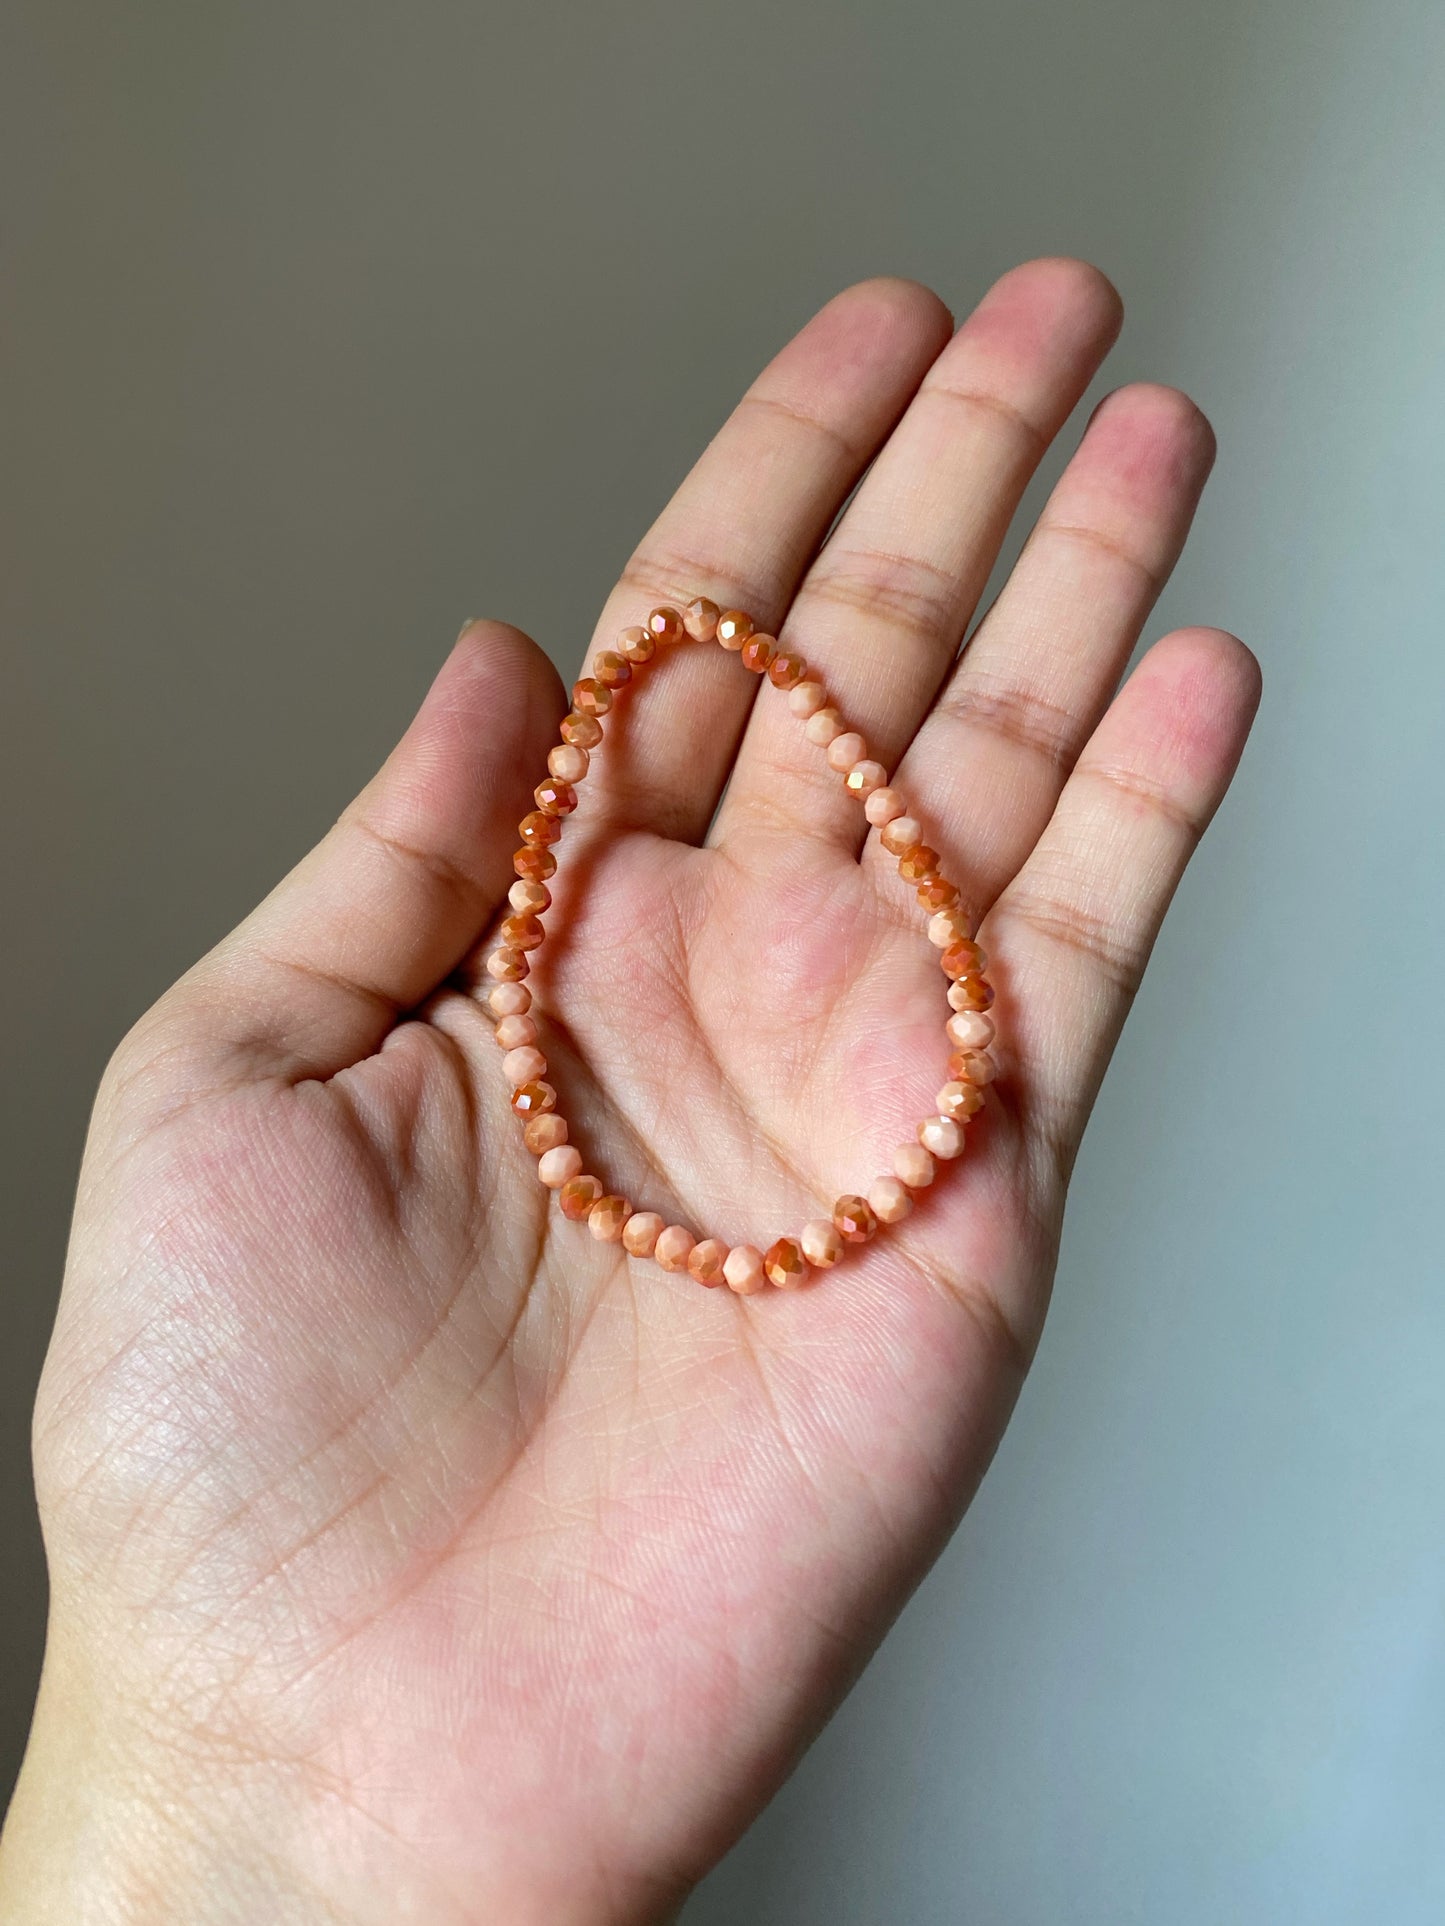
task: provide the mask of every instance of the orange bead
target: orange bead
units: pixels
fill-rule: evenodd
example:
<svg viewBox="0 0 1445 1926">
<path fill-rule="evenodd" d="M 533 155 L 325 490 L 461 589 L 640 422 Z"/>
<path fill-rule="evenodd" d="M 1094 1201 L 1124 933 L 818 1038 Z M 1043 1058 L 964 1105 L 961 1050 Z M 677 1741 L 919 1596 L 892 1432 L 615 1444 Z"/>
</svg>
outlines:
<svg viewBox="0 0 1445 1926">
<path fill-rule="evenodd" d="M 718 619 L 715 632 L 717 642 L 726 650 L 739 651 L 754 633 L 754 622 L 745 612 L 736 609 L 723 612 Z"/>
<path fill-rule="evenodd" d="M 709 1238 L 696 1243 L 689 1255 L 687 1267 L 690 1274 L 699 1283 L 711 1288 L 722 1284 L 724 1280 L 723 1267 L 729 1252 L 729 1246 L 717 1239 Z"/>
<path fill-rule="evenodd" d="M 667 1226 L 656 1236 L 653 1252 L 654 1259 L 664 1271 L 675 1273 L 686 1269 L 693 1249 L 695 1240 L 686 1228 L 675 1224 Z"/>
<path fill-rule="evenodd" d="M 522 1085 L 513 1092 L 511 1102 L 513 1110 L 520 1116 L 530 1117 L 554 1109 L 557 1101 L 555 1089 L 543 1081 L 534 1081 Z"/>
<path fill-rule="evenodd" d="M 950 942 L 941 952 L 940 963 L 945 974 L 951 981 L 978 973 L 984 966 L 985 960 L 983 952 L 970 939 L 962 938 Z"/>
<path fill-rule="evenodd" d="M 962 1081 L 983 1087 L 993 1080 L 996 1071 L 993 1059 L 984 1052 L 960 1050 L 951 1053 L 947 1062 L 948 1079 Z"/>
<path fill-rule="evenodd" d="M 705 597 L 698 597 L 689 603 L 683 617 L 686 632 L 695 640 L 708 641 L 715 639 L 720 612 L 716 603 Z"/>
<path fill-rule="evenodd" d="M 764 1254 L 764 1270 L 769 1280 L 774 1286 L 784 1289 L 795 1288 L 804 1281 L 807 1269 L 806 1260 L 801 1246 L 794 1238 L 782 1237 L 775 1241 Z"/>
<path fill-rule="evenodd" d="M 582 1174 L 568 1180 L 558 1192 L 559 1205 L 564 1215 L 575 1222 L 588 1217 L 592 1207 L 603 1194 L 603 1187 L 597 1178 L 588 1174 Z"/>
<path fill-rule="evenodd" d="M 543 883 L 520 878 L 511 885 L 508 894 L 508 900 L 512 909 L 519 914 L 533 914 L 544 911 L 551 905 L 552 899 L 550 892 Z"/>
<path fill-rule="evenodd" d="M 585 677 L 573 684 L 572 701 L 574 710 L 581 714 L 595 718 L 605 715 L 612 706 L 612 692 L 594 677 Z"/>
<path fill-rule="evenodd" d="M 543 881 L 556 873 L 556 859 L 550 848 L 538 846 L 525 846 L 514 853 L 513 864 L 516 875 L 524 880 Z"/>
<path fill-rule="evenodd" d="M 901 858 L 913 847 L 922 842 L 922 828 L 917 820 L 909 816 L 902 816 L 890 820 L 880 831 L 880 842 L 885 851 Z"/>
<path fill-rule="evenodd" d="M 603 651 L 593 665 L 593 675 L 598 682 L 611 691 L 630 683 L 633 673 L 631 665 L 622 655 L 615 651 Z"/>
<path fill-rule="evenodd" d="M 550 816 L 562 816 L 570 813 L 577 807 L 578 797 L 575 787 L 569 782 L 550 776 L 539 783 L 534 791 L 534 799 L 539 810 Z"/>
<path fill-rule="evenodd" d="M 754 672 L 760 674 L 767 670 L 774 656 L 775 642 L 770 636 L 754 634 L 745 641 L 741 649 L 741 659 L 744 666 Z"/>
<path fill-rule="evenodd" d="M 684 638 L 686 631 L 682 616 L 677 609 L 669 606 L 662 606 L 652 610 L 647 619 L 646 628 L 659 646 L 666 646 L 680 643 Z"/>
<path fill-rule="evenodd" d="M 559 729 L 564 742 L 589 751 L 596 748 L 603 741 L 603 730 L 595 716 L 574 711 L 564 718 Z"/>
<path fill-rule="evenodd" d="M 922 907 L 932 915 L 954 907 L 959 903 L 959 892 L 956 886 L 941 876 L 935 875 L 919 886 L 917 892 L 918 899 Z"/>
<path fill-rule="evenodd" d="M 565 1120 L 554 1111 L 541 1113 L 531 1116 L 524 1127 L 523 1137 L 526 1148 L 535 1155 L 539 1156 L 568 1142 L 569 1126 Z"/>
<path fill-rule="evenodd" d="M 635 665 L 645 664 L 653 658 L 657 645 L 646 629 L 638 626 L 630 626 L 622 630 L 617 639 L 617 650 L 629 662 Z"/>
<path fill-rule="evenodd" d="M 485 965 L 488 976 L 498 982 L 519 982 L 529 974 L 529 966 L 526 956 L 518 950 L 508 947 L 501 947 L 490 954 Z"/>
<path fill-rule="evenodd" d="M 519 831 L 524 843 L 535 846 L 543 846 L 555 843 L 560 838 L 561 826 L 556 818 L 539 809 L 528 813 L 519 824 Z"/>
<path fill-rule="evenodd" d="M 864 1197 L 850 1194 L 839 1198 L 833 1208 L 833 1221 L 841 1236 L 847 1243 L 858 1244 L 866 1242 L 876 1233 L 879 1221 Z"/>
<path fill-rule="evenodd" d="M 594 1203 L 588 1215 L 588 1226 L 592 1235 L 600 1241 L 615 1242 L 621 1239 L 624 1226 L 632 1213 L 631 1203 L 624 1197 L 615 1194 L 603 1196 Z"/>
<path fill-rule="evenodd" d="M 994 988 L 986 979 L 975 975 L 965 975 L 957 980 L 960 990 L 957 1008 L 967 1011 L 986 1011 L 992 1006 L 995 996 Z"/>
<path fill-rule="evenodd" d="M 919 884 L 937 873 L 938 856 L 936 851 L 923 844 L 916 844 L 899 859 L 899 874 L 906 883 Z"/>
<path fill-rule="evenodd" d="M 779 651 L 768 665 L 767 671 L 770 680 L 776 687 L 789 691 L 802 681 L 806 673 L 806 663 L 800 655 L 786 651 Z"/>
<path fill-rule="evenodd" d="M 504 918 L 498 929 L 498 942 L 503 947 L 525 952 L 537 949 L 544 939 L 544 929 L 537 917 L 531 914 L 518 914 Z"/>
</svg>

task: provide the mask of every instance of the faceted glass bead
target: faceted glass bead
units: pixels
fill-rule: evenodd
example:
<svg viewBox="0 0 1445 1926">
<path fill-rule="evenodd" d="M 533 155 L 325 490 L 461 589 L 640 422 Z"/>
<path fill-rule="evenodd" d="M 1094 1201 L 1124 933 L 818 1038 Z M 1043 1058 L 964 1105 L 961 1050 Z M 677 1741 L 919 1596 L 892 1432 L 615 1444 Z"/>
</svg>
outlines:
<svg viewBox="0 0 1445 1926">
<path fill-rule="evenodd" d="M 529 964 L 526 956 L 518 950 L 507 947 L 502 947 L 493 951 L 487 958 L 486 969 L 488 976 L 498 982 L 519 982 L 529 974 Z"/>
<path fill-rule="evenodd" d="M 534 791 L 534 799 L 539 810 L 548 815 L 558 817 L 569 814 L 577 808 L 578 798 L 577 791 L 570 782 L 550 776 L 538 785 Z"/>
<path fill-rule="evenodd" d="M 961 1007 L 964 1011 L 986 1011 L 992 1006 L 995 994 L 992 985 L 984 978 L 974 975 L 965 975 L 957 980 L 960 987 Z"/>
<path fill-rule="evenodd" d="M 716 639 L 723 648 L 733 651 L 740 650 L 754 632 L 754 625 L 751 619 L 745 612 L 738 610 L 728 610 L 721 614 L 716 625 Z"/>
<path fill-rule="evenodd" d="M 742 644 L 741 659 L 744 666 L 754 672 L 760 674 L 767 671 L 773 659 L 775 646 L 774 639 L 768 636 L 753 634 Z"/>
<path fill-rule="evenodd" d="M 604 651 L 598 656 L 593 669 L 594 678 L 607 689 L 614 690 L 630 682 L 633 672 L 631 665 L 622 655 L 615 651 Z"/>
<path fill-rule="evenodd" d="M 806 672 L 806 663 L 800 655 L 787 651 L 779 651 L 768 665 L 767 670 L 770 681 L 780 689 L 791 690 L 801 682 Z"/>
<path fill-rule="evenodd" d="M 684 626 L 689 636 L 696 640 L 705 642 L 713 640 L 716 635 L 720 612 L 716 603 L 705 597 L 696 597 L 688 606 L 683 615 Z"/>
<path fill-rule="evenodd" d="M 938 853 L 926 845 L 916 844 L 899 859 L 899 874 L 905 882 L 919 884 L 937 872 Z"/>
<path fill-rule="evenodd" d="M 632 1204 L 624 1197 L 614 1194 L 603 1196 L 594 1203 L 588 1215 L 588 1225 L 592 1235 L 600 1241 L 613 1242 L 620 1241 L 625 1224 L 632 1214 Z"/>
<path fill-rule="evenodd" d="M 574 684 L 572 692 L 573 707 L 578 713 L 595 718 L 605 715 L 612 707 L 612 695 L 610 690 L 594 677 L 584 677 Z"/>
<path fill-rule="evenodd" d="M 800 1244 L 792 1238 L 782 1236 L 771 1245 L 764 1256 L 764 1268 L 769 1281 L 778 1288 L 792 1288 L 804 1282 L 807 1266 Z"/>
<path fill-rule="evenodd" d="M 543 926 L 536 916 L 529 914 L 518 914 L 504 918 L 498 929 L 498 941 L 504 947 L 525 952 L 537 949 L 542 943 L 544 936 Z"/>
<path fill-rule="evenodd" d="M 958 1080 L 951 1080 L 940 1089 L 935 1100 L 940 1115 L 962 1123 L 975 1114 L 982 1107 L 984 1100 L 983 1090 L 975 1084 Z"/>
<path fill-rule="evenodd" d="M 659 1235 L 665 1227 L 664 1221 L 656 1212 L 639 1212 L 633 1214 L 624 1225 L 622 1241 L 629 1254 L 641 1257 L 652 1256 Z"/>
<path fill-rule="evenodd" d="M 864 798 L 883 788 L 886 783 L 886 771 L 881 763 L 864 758 L 854 763 L 845 776 L 845 786 L 853 795 Z"/>
<path fill-rule="evenodd" d="M 549 908 L 552 900 L 550 892 L 543 883 L 520 878 L 511 885 L 508 894 L 508 901 L 514 912 L 521 914 L 535 914 Z"/>
<path fill-rule="evenodd" d="M 592 1207 L 603 1194 L 603 1187 L 597 1178 L 588 1174 L 582 1174 L 567 1180 L 558 1193 L 559 1205 L 564 1215 L 576 1222 L 587 1218 Z"/>
<path fill-rule="evenodd" d="M 657 644 L 665 646 L 681 642 L 686 632 L 682 616 L 676 608 L 663 606 L 650 611 L 646 626 Z"/>
<path fill-rule="evenodd" d="M 537 1156 L 565 1145 L 568 1139 L 569 1129 L 566 1120 L 555 1112 L 541 1113 L 530 1117 L 523 1129 L 523 1138 L 527 1149 Z"/>
<path fill-rule="evenodd" d="M 590 757 L 584 748 L 569 742 L 564 742 L 553 747 L 548 756 L 548 768 L 550 775 L 560 781 L 575 784 L 586 776 L 590 763 Z"/>
<path fill-rule="evenodd" d="M 534 1081 L 522 1085 L 513 1092 L 511 1103 L 513 1110 L 520 1116 L 529 1117 L 554 1110 L 557 1099 L 555 1088 L 544 1082 Z"/>
<path fill-rule="evenodd" d="M 905 815 L 892 820 L 881 830 L 880 839 L 882 847 L 891 854 L 902 858 L 911 848 L 921 843 L 922 835 L 921 825 L 916 819 Z"/>
<path fill-rule="evenodd" d="M 845 1253 L 845 1243 L 835 1224 L 831 1220 L 819 1219 L 810 1221 L 803 1226 L 799 1239 L 805 1258 L 814 1268 L 828 1268 L 837 1263 Z"/>
<path fill-rule="evenodd" d="M 971 940 L 964 938 L 951 942 L 941 951 L 940 964 L 945 974 L 951 981 L 977 974 L 984 964 L 983 952 Z"/>
<path fill-rule="evenodd" d="M 532 1000 L 531 993 L 523 983 L 514 981 L 498 981 L 488 996 L 488 1004 L 494 1015 L 501 1018 L 525 1014 L 531 1008 Z"/>
<path fill-rule="evenodd" d="M 617 639 L 617 650 L 629 662 L 635 665 L 645 664 L 653 658 L 656 650 L 656 641 L 646 629 L 634 625 L 623 629 Z"/>
<path fill-rule="evenodd" d="M 933 876 L 917 888 L 917 897 L 922 907 L 932 915 L 956 906 L 959 901 L 959 892 L 956 886 L 941 876 Z"/>
<path fill-rule="evenodd" d="M 516 875 L 525 880 L 543 881 L 556 873 L 556 859 L 550 848 L 538 846 L 529 846 L 518 849 L 514 854 L 513 864 Z"/>
<path fill-rule="evenodd" d="M 666 1271 L 673 1273 L 686 1269 L 695 1241 L 685 1226 L 669 1225 L 658 1234 L 653 1254 L 656 1262 Z"/>
<path fill-rule="evenodd" d="M 695 1244 L 688 1260 L 688 1271 L 697 1282 L 708 1287 L 714 1287 L 723 1283 L 723 1267 L 730 1248 L 720 1240 L 709 1238 Z"/>
<path fill-rule="evenodd" d="M 524 815 L 519 825 L 519 832 L 524 843 L 535 846 L 545 846 L 556 842 L 562 833 L 558 819 L 539 809 Z"/>
<path fill-rule="evenodd" d="M 848 1243 L 859 1244 L 866 1242 L 876 1233 L 878 1222 L 876 1215 L 863 1197 L 853 1194 L 848 1194 L 838 1199 L 833 1208 L 833 1221 L 843 1239 Z"/>
<path fill-rule="evenodd" d="M 588 751 L 596 748 L 603 741 L 603 730 L 595 716 L 574 711 L 564 718 L 560 727 L 560 734 L 565 742 Z"/>
</svg>

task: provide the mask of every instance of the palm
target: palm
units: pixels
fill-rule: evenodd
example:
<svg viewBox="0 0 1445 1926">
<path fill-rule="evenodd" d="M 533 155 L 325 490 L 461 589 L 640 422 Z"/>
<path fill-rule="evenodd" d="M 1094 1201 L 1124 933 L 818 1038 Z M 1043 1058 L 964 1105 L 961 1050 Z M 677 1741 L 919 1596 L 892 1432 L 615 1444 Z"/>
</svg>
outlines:
<svg viewBox="0 0 1445 1926">
<path fill-rule="evenodd" d="M 1189 638 L 1105 722 L 1086 805 L 1137 873 L 1110 882 L 1067 874 L 1078 830 L 1062 812 L 1018 883 L 1007 883 L 1047 824 L 1060 780 L 990 681 L 976 705 L 1027 776 L 956 802 L 956 859 L 1000 982 L 1004 1075 L 968 1153 L 904 1225 L 808 1291 L 746 1300 L 638 1265 L 549 1210 L 506 1105 L 494 1044 L 454 934 L 426 962 L 402 943 L 384 996 L 420 1012 L 362 1044 L 376 972 L 307 946 L 285 904 L 196 1002 L 212 1012 L 281 967 L 300 1006 L 224 1078 L 159 1020 L 106 1100 L 88 1171 L 74 1281 L 47 1386 L 42 1467 L 62 1586 L 81 1577 L 138 1611 L 139 1636 L 116 1660 L 163 1724 L 293 1762 L 364 1831 L 402 1833 L 415 1796 L 435 1815 L 425 1890 L 436 1916 L 500 1857 L 540 1868 L 610 1857 L 626 1917 L 686 1886 L 765 1796 L 958 1517 L 997 1439 L 1042 1320 L 1071 1154 L 1128 991 L 1191 835 L 1226 780 L 1249 703 L 1239 656 L 1216 638 Z M 685 797 L 648 743 L 675 726 L 690 668 L 677 658 L 643 691 L 592 813 L 580 812 L 557 883 L 557 932 L 537 979 L 554 1073 L 588 1162 L 642 1206 L 732 1241 L 764 1242 L 874 1176 L 940 1080 L 942 996 L 932 957 L 875 847 L 858 858 L 816 776 L 739 704 L 720 769 L 749 725 L 723 809 L 704 842 L 718 781 Z M 946 701 L 927 728 L 902 715 L 891 748 L 946 824 L 959 716 Z M 469 840 L 488 875 L 506 865 L 505 812 L 453 830 L 414 887 L 456 895 L 457 847 Z M 453 799 L 407 791 L 401 809 L 366 837 L 403 868 Z M 1139 526 L 1182 530 L 1197 475 L 1156 488 Z M 518 698 L 519 797 L 549 736 Z M 1164 748 L 1157 714 L 1173 702 L 1193 735 Z M 486 1787 L 519 1782 L 502 1819 L 487 1811 Z M 1094 350 L 1076 348 L 1065 390 L 1086 380 Z M 639 592 L 623 589 L 606 618 L 631 619 Z M 1120 661 L 1133 637 L 1117 624 L 1103 655 Z M 1098 699 L 1075 704 L 1081 745 Z M 640 795 L 678 840 L 647 828 Z M 1075 278 L 1068 302 L 1100 298 Z"/>
</svg>

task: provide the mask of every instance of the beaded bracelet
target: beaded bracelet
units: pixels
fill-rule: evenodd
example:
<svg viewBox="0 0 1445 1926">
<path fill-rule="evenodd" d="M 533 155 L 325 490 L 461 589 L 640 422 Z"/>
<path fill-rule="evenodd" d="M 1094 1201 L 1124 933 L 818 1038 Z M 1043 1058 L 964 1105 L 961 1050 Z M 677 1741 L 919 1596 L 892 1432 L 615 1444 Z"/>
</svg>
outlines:
<svg viewBox="0 0 1445 1926">
<path fill-rule="evenodd" d="M 994 1036 L 986 958 L 972 939 L 957 887 L 940 874 L 939 859 L 859 733 L 849 730 L 802 658 L 756 630 L 749 616 L 699 597 L 683 613 L 671 607 L 654 608 L 644 625 L 627 627 L 572 690 L 573 707 L 548 758 L 549 776 L 535 789 L 535 809 L 522 818 L 507 915 L 485 969 L 494 982 L 489 998 L 512 1104 L 543 1185 L 555 1191 L 564 1216 L 587 1224 L 594 1237 L 656 1261 L 666 1272 L 688 1271 L 699 1283 L 749 1295 L 770 1283 L 781 1288 L 797 1287 L 812 1269 L 825 1269 L 912 1210 L 913 1194 L 934 1182 L 936 1163 L 962 1154 L 967 1122 L 981 1107 L 995 1068 L 987 1049 Z M 765 1251 L 693 1233 L 631 1203 L 586 1172 L 550 1083 L 524 978 L 545 936 L 541 918 L 553 901 L 548 887 L 564 820 L 573 810 L 616 693 L 660 650 L 690 638 L 740 653 L 744 667 L 770 679 L 865 813 L 927 914 L 927 937 L 939 950 L 951 1013 L 944 1027 L 952 1048 L 935 1113 L 919 1123 L 915 1139 L 894 1151 L 892 1173 L 878 1177 L 865 1194 L 840 1196 L 829 1219 L 809 1221 L 797 1237 L 781 1236 Z"/>
</svg>

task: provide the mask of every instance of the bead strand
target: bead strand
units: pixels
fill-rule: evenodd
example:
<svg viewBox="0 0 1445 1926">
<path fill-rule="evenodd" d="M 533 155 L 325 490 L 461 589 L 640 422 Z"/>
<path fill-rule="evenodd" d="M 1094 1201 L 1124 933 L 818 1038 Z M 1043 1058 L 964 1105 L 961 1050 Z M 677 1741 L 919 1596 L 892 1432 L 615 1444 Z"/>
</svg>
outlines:
<svg viewBox="0 0 1445 1926">
<path fill-rule="evenodd" d="M 819 676 L 739 610 L 726 610 L 700 596 L 685 608 L 655 607 L 641 626 L 627 626 L 573 686 L 572 703 L 529 812 L 521 820 L 508 908 L 486 967 L 504 1075 L 541 1183 L 555 1192 L 564 1217 L 586 1224 L 593 1237 L 713 1288 L 723 1284 L 738 1295 L 795 1288 L 912 1211 L 915 1194 L 934 1183 L 938 1163 L 962 1155 L 968 1122 L 982 1107 L 995 1071 L 989 1048 L 995 1037 L 986 957 L 973 939 L 957 887 L 941 873 L 939 857 L 862 735 L 847 726 Z M 866 1194 L 839 1197 L 830 1217 L 810 1220 L 796 1237 L 782 1236 L 765 1250 L 702 1237 L 607 1190 L 599 1178 L 586 1171 L 557 1103 L 525 979 L 544 940 L 556 847 L 603 736 L 615 694 L 660 653 L 689 640 L 716 643 L 782 692 L 805 734 L 854 797 L 921 907 L 948 986 L 946 1079 L 914 1137 L 893 1152 L 891 1171 L 876 1177 Z"/>
</svg>

